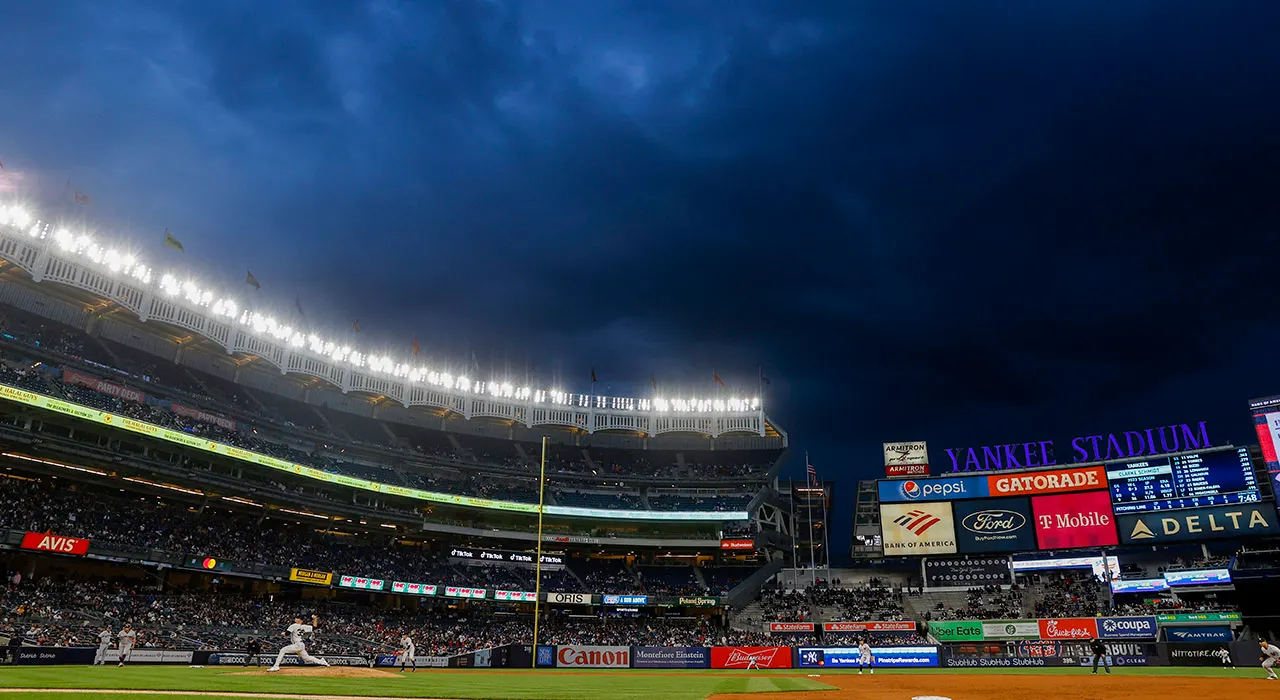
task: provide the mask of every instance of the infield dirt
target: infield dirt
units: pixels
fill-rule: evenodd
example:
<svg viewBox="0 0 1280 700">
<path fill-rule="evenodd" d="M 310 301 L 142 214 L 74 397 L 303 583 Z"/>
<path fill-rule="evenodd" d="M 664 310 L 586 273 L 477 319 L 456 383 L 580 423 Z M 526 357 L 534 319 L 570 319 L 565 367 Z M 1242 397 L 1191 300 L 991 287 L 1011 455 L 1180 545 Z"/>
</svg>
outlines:
<svg viewBox="0 0 1280 700">
<path fill-rule="evenodd" d="M 1060 698 L 1075 700 L 1138 700 L 1176 698 L 1184 700 L 1237 700 L 1268 690 L 1263 672 L 1259 670 L 1257 679 L 1171 677 L 1151 676 L 1092 675 L 1085 671 L 1078 675 L 1005 675 L 884 674 L 880 675 L 813 674 L 811 678 L 824 684 L 836 686 L 838 690 L 774 693 L 725 694 L 710 696 L 710 700 L 815 700 L 908 700 L 923 696 L 936 696 L 958 700 L 1042 700 Z"/>
</svg>

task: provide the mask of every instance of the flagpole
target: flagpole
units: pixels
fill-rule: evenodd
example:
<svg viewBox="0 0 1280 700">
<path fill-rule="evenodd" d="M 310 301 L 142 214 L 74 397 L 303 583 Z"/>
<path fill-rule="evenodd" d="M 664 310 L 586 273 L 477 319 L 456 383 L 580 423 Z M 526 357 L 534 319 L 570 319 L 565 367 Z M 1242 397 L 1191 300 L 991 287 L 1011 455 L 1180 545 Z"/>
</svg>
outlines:
<svg viewBox="0 0 1280 700">
<path fill-rule="evenodd" d="M 533 630 L 533 658 L 531 662 L 531 667 L 536 669 L 539 629 L 540 601 L 540 585 L 541 573 L 543 518 L 545 485 L 545 472 L 548 437 L 544 435 L 542 439 L 539 490 L 538 524 L 535 567 L 535 614 Z"/>
<path fill-rule="evenodd" d="M 827 559 L 827 563 L 828 580 L 832 579 L 831 572 L 831 553 L 829 541 L 830 524 L 828 520 L 828 506 L 825 491 L 825 486 L 819 479 L 820 496 L 822 500 L 823 511 L 822 522 L 824 529 L 824 553 Z"/>
<path fill-rule="evenodd" d="M 793 571 L 799 568 L 795 546 L 797 541 L 796 522 L 794 510 L 796 493 L 794 487 L 794 481 L 789 479 L 790 498 L 788 500 L 790 507 L 790 516 L 789 525 L 793 541 L 792 553 L 793 555 Z M 793 584 L 798 583 L 798 577 L 793 576 Z"/>
<path fill-rule="evenodd" d="M 808 524 L 809 528 L 808 533 L 808 537 L 810 545 L 811 585 L 816 586 L 816 566 L 814 558 L 814 539 L 812 515 L 813 511 L 811 502 L 807 502 Z M 806 450 L 806 483 L 811 487 L 813 480 L 809 473 L 810 466 L 808 454 Z"/>
</svg>

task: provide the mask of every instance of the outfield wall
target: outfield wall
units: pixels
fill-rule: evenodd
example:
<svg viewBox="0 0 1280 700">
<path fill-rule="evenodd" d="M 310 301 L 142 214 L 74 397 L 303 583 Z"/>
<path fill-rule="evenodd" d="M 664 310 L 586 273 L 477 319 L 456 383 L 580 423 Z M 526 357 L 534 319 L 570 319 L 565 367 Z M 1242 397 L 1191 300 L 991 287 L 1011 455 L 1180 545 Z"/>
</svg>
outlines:
<svg viewBox="0 0 1280 700">
<path fill-rule="evenodd" d="M 533 668 L 562 668 L 605 669 L 775 669 L 852 668 L 860 665 L 858 647 L 840 646 L 688 647 L 540 645 L 535 652 L 531 645 L 515 644 L 450 656 L 416 656 L 418 668 Z M 871 647 L 873 668 L 968 668 L 1067 667 L 1092 665 L 1092 657 L 1087 640 L 1003 640 L 892 647 Z M 1107 641 L 1110 666 L 1222 666 L 1218 651 L 1227 647 L 1236 666 L 1256 666 L 1257 646 L 1253 640 L 1224 643 L 1172 643 L 1148 641 Z M 248 654 L 242 651 L 192 651 L 137 649 L 131 654 L 129 665 L 268 666 L 275 661 L 276 653 Z M 91 665 L 97 650 L 93 647 L 17 647 L 14 663 L 20 665 Z M 398 656 L 381 654 L 369 657 L 322 655 L 331 665 L 388 668 L 398 667 Z M 301 666 L 299 657 L 287 654 L 284 666 Z M 107 663 L 114 663 L 116 650 L 109 651 Z"/>
</svg>

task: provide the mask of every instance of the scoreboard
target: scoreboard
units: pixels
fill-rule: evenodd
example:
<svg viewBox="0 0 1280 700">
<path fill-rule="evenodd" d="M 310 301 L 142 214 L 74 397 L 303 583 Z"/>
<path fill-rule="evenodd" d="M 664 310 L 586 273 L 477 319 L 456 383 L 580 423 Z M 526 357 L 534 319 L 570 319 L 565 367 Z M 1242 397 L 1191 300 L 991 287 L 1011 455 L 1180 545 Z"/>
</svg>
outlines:
<svg viewBox="0 0 1280 700">
<path fill-rule="evenodd" d="M 1185 453 L 1105 465 L 1115 514 L 1135 513 L 1247 503 L 1261 500 L 1253 466 L 1246 447 Z"/>
</svg>

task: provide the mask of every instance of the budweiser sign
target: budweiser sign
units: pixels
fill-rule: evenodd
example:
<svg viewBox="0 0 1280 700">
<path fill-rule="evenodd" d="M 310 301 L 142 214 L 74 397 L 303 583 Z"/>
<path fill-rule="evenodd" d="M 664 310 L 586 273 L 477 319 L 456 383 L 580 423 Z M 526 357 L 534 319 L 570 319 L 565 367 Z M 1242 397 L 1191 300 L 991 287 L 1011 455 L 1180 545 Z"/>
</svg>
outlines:
<svg viewBox="0 0 1280 700">
<path fill-rule="evenodd" d="M 783 668 L 792 668 L 791 647 L 713 647 L 711 651 L 711 667 L 720 669 Z"/>
<path fill-rule="evenodd" d="M 755 543 L 753 539 L 722 539 L 719 547 L 723 550 L 755 550 Z"/>
<path fill-rule="evenodd" d="M 27 532 L 24 536 L 20 546 L 24 549 L 82 556 L 86 554 L 90 543 L 89 539 L 61 536 L 50 533 Z"/>
<path fill-rule="evenodd" d="M 1043 619 L 1038 621 L 1041 638 L 1045 640 L 1068 640 L 1093 639 L 1098 637 L 1097 621 L 1093 618 L 1070 618 L 1066 619 Z"/>
</svg>

